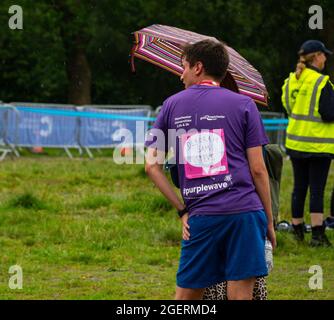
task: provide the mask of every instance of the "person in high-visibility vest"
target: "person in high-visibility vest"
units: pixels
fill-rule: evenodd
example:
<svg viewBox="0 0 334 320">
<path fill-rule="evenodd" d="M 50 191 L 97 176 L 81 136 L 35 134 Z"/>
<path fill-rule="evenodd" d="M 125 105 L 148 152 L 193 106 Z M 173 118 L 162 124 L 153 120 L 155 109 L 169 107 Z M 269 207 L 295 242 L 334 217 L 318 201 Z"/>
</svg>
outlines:
<svg viewBox="0 0 334 320">
<path fill-rule="evenodd" d="M 326 226 L 323 221 L 324 203 L 324 193 L 331 161 L 334 156 L 334 87 L 328 76 L 321 73 L 324 69 L 327 57 L 333 53 L 328 50 L 322 42 L 315 40 L 307 40 L 302 46 L 298 53 L 299 59 L 296 70 L 285 80 L 282 90 L 282 102 L 289 118 L 286 137 L 286 150 L 292 162 L 294 177 L 294 186 L 292 196 L 292 223 L 294 232 L 297 239 L 303 241 L 305 228 L 304 221 L 304 206 L 308 188 L 310 188 L 310 209 L 312 232 L 311 246 L 330 246 L 331 244 L 325 233 Z"/>
</svg>

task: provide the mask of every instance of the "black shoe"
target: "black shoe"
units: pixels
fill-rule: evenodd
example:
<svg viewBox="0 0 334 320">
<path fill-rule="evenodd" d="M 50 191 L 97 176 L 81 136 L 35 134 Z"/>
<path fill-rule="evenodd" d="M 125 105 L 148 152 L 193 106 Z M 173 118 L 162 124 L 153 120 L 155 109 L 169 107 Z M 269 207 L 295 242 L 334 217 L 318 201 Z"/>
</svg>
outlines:
<svg viewBox="0 0 334 320">
<path fill-rule="evenodd" d="M 328 239 L 325 233 L 325 230 L 326 226 L 324 223 L 322 226 L 318 226 L 312 227 L 312 240 L 311 238 L 310 246 L 315 247 L 323 246 L 328 247 L 332 246 L 331 242 Z"/>
<path fill-rule="evenodd" d="M 326 228 L 327 227 L 331 229 L 334 229 L 334 217 L 327 217 L 325 221 Z"/>
<path fill-rule="evenodd" d="M 305 228 L 304 223 L 301 223 L 297 225 L 292 224 L 293 230 L 294 235 L 296 240 L 301 242 L 304 241 L 304 236 Z"/>
</svg>

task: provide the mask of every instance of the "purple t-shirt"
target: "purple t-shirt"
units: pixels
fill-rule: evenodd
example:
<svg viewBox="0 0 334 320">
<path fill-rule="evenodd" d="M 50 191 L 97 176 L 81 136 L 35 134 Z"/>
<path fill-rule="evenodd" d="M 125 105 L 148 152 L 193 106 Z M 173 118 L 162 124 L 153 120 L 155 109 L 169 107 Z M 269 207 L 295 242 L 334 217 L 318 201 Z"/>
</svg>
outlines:
<svg viewBox="0 0 334 320">
<path fill-rule="evenodd" d="M 181 193 L 190 215 L 201 215 L 230 214 L 263 209 L 263 205 L 255 189 L 246 155 L 246 149 L 251 147 L 262 146 L 269 143 L 259 113 L 255 104 L 250 98 L 233 92 L 224 88 L 201 85 L 194 85 L 170 97 L 165 101 L 153 127 L 161 130 L 164 134 L 163 142 L 160 134 L 160 140 L 155 137 L 146 138 L 146 146 L 151 146 L 166 151 L 172 147 L 176 155 Z"/>
</svg>

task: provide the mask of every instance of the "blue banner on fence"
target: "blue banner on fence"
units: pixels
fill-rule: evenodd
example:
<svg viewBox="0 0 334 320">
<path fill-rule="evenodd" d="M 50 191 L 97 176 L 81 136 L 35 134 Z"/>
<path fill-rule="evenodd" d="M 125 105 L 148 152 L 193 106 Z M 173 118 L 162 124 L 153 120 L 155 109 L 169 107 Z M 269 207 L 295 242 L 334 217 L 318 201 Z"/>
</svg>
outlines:
<svg viewBox="0 0 334 320">
<path fill-rule="evenodd" d="M 149 116 L 150 111 L 145 109 L 141 110 L 105 110 L 88 108 L 84 110 L 89 114 L 97 114 L 101 117 L 80 117 L 80 145 L 84 147 L 109 147 L 121 144 L 130 146 L 134 144 L 138 145 L 143 145 L 147 128 L 147 121 L 142 121 Z M 115 118 L 108 118 L 108 116 L 115 116 Z M 138 121 L 133 121 L 134 119 L 138 119 Z"/>
<path fill-rule="evenodd" d="M 30 107 L 20 107 L 18 114 L 11 110 L 8 115 L 8 125 L 7 132 L 8 142 L 20 146 L 33 146 L 56 147 L 78 147 L 78 120 L 74 117 L 68 117 L 60 115 L 49 115 L 43 114 L 41 109 L 41 113 L 30 112 Z M 62 111 L 62 109 L 58 109 L 57 110 Z M 16 139 L 13 137 L 17 136 Z"/>
<path fill-rule="evenodd" d="M 0 108 L 0 145 L 4 145 L 5 144 L 6 128 L 6 114 L 8 109 L 4 108 Z"/>
<path fill-rule="evenodd" d="M 76 108 L 70 105 L 21 104 L 16 103 L 9 105 L 3 105 L 0 109 L 0 144 L 4 144 L 4 137 L 7 143 L 17 146 L 65 147 L 81 147 L 93 148 L 112 147 L 118 145 L 143 145 L 146 131 L 156 118 L 150 116 L 150 112 L 147 108 L 139 109 L 107 109 L 95 108 L 91 106 Z M 288 119 L 278 118 L 264 118 L 263 121 L 266 130 L 272 141 L 276 141 L 282 144 L 282 137 L 288 123 Z M 266 114 L 262 117 L 269 116 L 274 116 L 271 114 Z"/>
</svg>

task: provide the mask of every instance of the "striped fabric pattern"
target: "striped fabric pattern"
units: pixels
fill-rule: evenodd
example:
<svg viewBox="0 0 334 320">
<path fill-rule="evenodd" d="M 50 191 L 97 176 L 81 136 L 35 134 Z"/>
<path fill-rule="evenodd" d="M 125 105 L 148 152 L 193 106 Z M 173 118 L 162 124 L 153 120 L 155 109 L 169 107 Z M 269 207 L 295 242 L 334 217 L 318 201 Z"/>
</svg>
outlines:
<svg viewBox="0 0 334 320">
<path fill-rule="evenodd" d="M 216 38 L 177 28 L 158 24 L 155 24 L 134 32 L 135 42 L 131 52 L 132 70 L 134 71 L 134 57 L 150 62 L 179 76 L 182 74 L 183 70 L 181 63 L 182 48 L 185 44 L 197 42 L 206 39 L 218 40 Z M 256 103 L 267 106 L 267 100 L 268 94 L 261 75 L 251 64 L 232 48 L 227 46 L 230 57 L 230 62 L 228 71 L 234 80 L 239 92 L 252 98 Z"/>
</svg>

